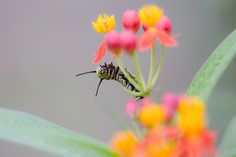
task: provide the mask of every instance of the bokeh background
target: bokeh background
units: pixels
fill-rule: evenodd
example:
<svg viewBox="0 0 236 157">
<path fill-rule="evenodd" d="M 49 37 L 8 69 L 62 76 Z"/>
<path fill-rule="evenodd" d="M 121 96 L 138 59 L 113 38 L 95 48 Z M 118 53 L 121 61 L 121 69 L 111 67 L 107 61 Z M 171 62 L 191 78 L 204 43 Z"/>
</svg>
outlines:
<svg viewBox="0 0 236 157">
<path fill-rule="evenodd" d="M 129 8 L 137 10 L 144 4 L 154 3 L 163 7 L 173 22 L 173 32 L 182 34 L 178 39 L 180 44 L 179 48 L 168 49 L 164 67 L 152 98 L 158 100 L 161 94 L 168 91 L 172 91 L 176 93 L 183 93 L 189 85 L 194 75 L 210 54 L 217 46 L 236 26 L 236 0 L 180 0 L 176 1 L 170 0 L 148 1 L 138 0 L 133 1 L 121 0 L 98 1 L 92 0 L 0 0 L 0 107 L 13 109 L 28 112 L 85 135 L 107 142 L 114 131 L 120 129 L 116 122 L 106 110 L 111 110 L 125 121 L 130 123 L 124 113 L 124 105 L 130 98 L 117 83 L 110 81 L 103 81 L 98 97 L 94 97 L 98 79 L 95 74 L 87 75 L 75 79 L 75 74 L 89 70 L 93 70 L 97 67 L 91 64 L 92 56 L 103 37 L 95 32 L 91 26 L 90 21 L 95 20 L 98 14 L 104 12 L 116 15 L 118 31 L 122 29 L 120 21 L 122 12 Z M 210 126 L 218 131 L 219 135 L 225 130 L 228 122 L 236 112 L 236 60 L 234 59 L 224 74 L 210 98 L 208 107 Z M 2 141 L 0 141 L 0 157 L 16 157 L 20 156 L 29 157 L 55 157 L 53 155 L 27 147 Z M 144 72 L 146 75 L 149 63 L 149 54 L 140 54 Z M 128 68 L 130 66 L 129 58 L 123 56 Z M 112 57 L 108 55 L 104 61 L 113 61 Z"/>
</svg>

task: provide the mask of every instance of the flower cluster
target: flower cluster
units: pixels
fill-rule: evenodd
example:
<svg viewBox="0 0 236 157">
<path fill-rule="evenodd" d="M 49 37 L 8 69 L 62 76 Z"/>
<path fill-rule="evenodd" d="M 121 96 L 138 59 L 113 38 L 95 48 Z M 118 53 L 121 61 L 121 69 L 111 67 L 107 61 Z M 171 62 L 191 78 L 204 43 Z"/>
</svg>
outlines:
<svg viewBox="0 0 236 157">
<path fill-rule="evenodd" d="M 215 133 L 207 128 L 205 116 L 204 103 L 196 97 L 190 97 L 182 95 L 178 96 L 171 94 L 166 94 L 158 105 L 151 101 L 146 99 L 140 103 L 131 100 L 126 107 L 127 114 L 136 122 L 136 127 L 129 130 L 123 131 L 116 133 L 111 141 L 111 147 L 123 157 L 193 157 L 214 156 L 216 151 L 214 146 L 215 138 Z"/>
<path fill-rule="evenodd" d="M 130 95 L 135 96 L 148 96 L 153 88 L 159 76 L 163 64 L 165 53 L 165 47 L 173 47 L 178 46 L 174 36 L 171 34 L 172 28 L 172 24 L 169 18 L 165 15 L 163 10 L 159 7 L 154 5 L 145 5 L 137 12 L 131 9 L 126 10 L 123 14 L 122 19 L 123 31 L 118 31 L 114 30 L 115 26 L 115 19 L 114 15 L 109 16 L 106 14 L 99 15 L 96 22 L 92 22 L 92 25 L 97 32 L 104 34 L 104 38 L 99 47 L 93 61 L 93 65 L 99 63 L 105 56 L 108 50 L 115 59 L 120 69 L 123 73 L 129 82 L 136 88 L 139 93 L 135 93 L 128 90 L 127 91 Z M 149 78 L 147 84 L 146 83 L 143 76 L 138 56 L 136 52 L 138 51 L 145 52 L 151 48 L 151 58 L 149 74 Z M 128 74 L 124 65 L 121 58 L 122 52 L 126 52 L 131 59 L 132 63 L 135 73 L 135 79 Z M 159 63 L 158 68 L 156 67 L 155 50 L 155 44 L 157 40 L 162 47 L 162 54 Z"/>
<path fill-rule="evenodd" d="M 105 38 L 100 45 L 95 57 L 92 63 L 96 64 L 101 61 L 104 57 L 108 47 L 109 51 L 110 49 L 111 54 L 116 56 L 120 56 L 123 50 L 129 54 L 133 53 L 138 49 L 142 51 L 149 49 L 153 44 L 156 37 L 162 46 L 166 46 L 173 47 L 177 45 L 175 39 L 171 35 L 171 22 L 167 16 L 164 16 L 163 10 L 156 6 L 152 5 L 147 5 L 140 9 L 139 12 L 129 9 L 124 12 L 122 18 L 122 23 L 124 30 L 120 32 L 114 30 L 115 24 L 115 20 L 114 15 L 108 16 L 107 14 L 99 15 L 96 22 L 92 22 L 94 29 L 99 33 L 105 34 Z M 136 34 L 139 30 L 141 24 L 144 32 L 141 36 L 137 36 Z"/>
<path fill-rule="evenodd" d="M 111 141 L 111 148 L 123 157 L 191 157 L 214 156 L 216 151 L 214 146 L 215 138 L 215 133 L 207 128 L 206 117 L 205 112 L 204 103 L 196 97 L 181 95 L 166 94 L 159 105 L 147 98 L 150 94 L 159 76 L 163 65 L 166 47 L 177 47 L 177 42 L 172 34 L 172 24 L 170 20 L 164 13 L 163 9 L 154 5 L 145 5 L 137 12 L 131 9 L 126 10 L 123 14 L 122 19 L 123 31 L 115 31 L 115 19 L 113 15 L 109 16 L 105 14 L 98 16 L 97 22 L 92 22 L 94 29 L 99 33 L 106 34 L 92 63 L 96 64 L 104 58 L 107 50 L 113 55 L 122 73 L 122 79 L 134 88 L 124 88 L 127 92 L 137 99 L 129 101 L 126 107 L 126 112 L 132 121 L 132 128 L 116 133 Z M 143 52 L 151 49 L 151 54 L 149 74 L 147 85 L 144 79 L 138 57 L 137 51 Z M 121 59 L 122 52 L 126 52 L 131 59 L 135 74 L 134 76 L 128 73 Z M 159 64 L 156 64 L 156 53 L 155 49 L 157 40 L 162 49 Z"/>
</svg>

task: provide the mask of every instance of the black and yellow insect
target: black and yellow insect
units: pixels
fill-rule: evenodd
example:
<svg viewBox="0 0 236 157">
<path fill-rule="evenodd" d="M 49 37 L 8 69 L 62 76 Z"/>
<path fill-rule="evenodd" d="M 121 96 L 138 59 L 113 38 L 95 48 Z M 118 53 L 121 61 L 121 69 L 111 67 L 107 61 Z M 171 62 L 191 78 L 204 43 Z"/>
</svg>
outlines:
<svg viewBox="0 0 236 157">
<path fill-rule="evenodd" d="M 140 92 L 133 84 L 128 81 L 130 80 L 128 80 L 120 69 L 119 66 L 114 66 L 112 63 L 108 64 L 104 63 L 104 64 L 99 66 L 96 71 L 90 71 L 78 74 L 75 76 L 77 77 L 84 74 L 92 73 L 96 73 L 100 80 L 99 84 L 98 84 L 95 96 L 99 95 L 98 94 L 99 88 L 101 84 L 104 79 L 107 80 L 114 80 L 118 82 L 127 89 L 133 92 Z M 130 76 L 135 80 L 137 79 L 127 70 L 129 69 L 125 69 Z M 139 101 L 144 97 L 138 96 L 135 97 L 137 101 Z"/>
</svg>

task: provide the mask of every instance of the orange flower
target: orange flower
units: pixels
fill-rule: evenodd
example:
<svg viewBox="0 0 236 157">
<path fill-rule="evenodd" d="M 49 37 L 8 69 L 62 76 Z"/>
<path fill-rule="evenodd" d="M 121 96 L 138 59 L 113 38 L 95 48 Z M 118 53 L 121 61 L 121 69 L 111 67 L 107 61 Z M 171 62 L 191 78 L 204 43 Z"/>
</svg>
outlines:
<svg viewBox="0 0 236 157">
<path fill-rule="evenodd" d="M 156 126 L 157 125 L 161 124 L 164 120 L 164 110 L 162 106 L 160 105 L 153 104 L 149 104 L 141 108 L 140 112 L 139 119 L 141 123 L 142 124 L 147 127 L 150 128 L 152 128 Z"/>
<path fill-rule="evenodd" d="M 122 132 L 117 132 L 113 137 L 113 138 L 111 142 L 111 146 L 113 149 L 113 150 L 117 152 L 123 156 L 130 156 L 133 152 L 136 145 L 137 144 L 135 136 L 131 131 L 126 131 Z"/>
<path fill-rule="evenodd" d="M 180 99 L 177 111 L 178 111 L 179 117 L 178 121 L 177 122 L 179 127 L 183 133 L 185 135 L 189 137 L 199 136 L 198 135 L 204 130 L 205 126 L 205 119 L 203 102 L 201 102 L 198 98 L 194 97 L 185 97 L 181 99 Z"/>
</svg>

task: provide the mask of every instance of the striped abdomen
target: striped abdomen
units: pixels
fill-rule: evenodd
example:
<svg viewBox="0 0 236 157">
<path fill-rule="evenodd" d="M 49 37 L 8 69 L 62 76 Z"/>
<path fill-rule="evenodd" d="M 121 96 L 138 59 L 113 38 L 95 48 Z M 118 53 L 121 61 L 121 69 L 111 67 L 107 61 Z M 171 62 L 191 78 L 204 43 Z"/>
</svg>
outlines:
<svg viewBox="0 0 236 157">
<path fill-rule="evenodd" d="M 105 63 L 104 65 L 100 65 L 96 71 L 97 74 L 100 79 L 112 80 L 116 80 L 118 82 L 127 89 L 134 92 L 139 92 L 139 90 L 135 88 L 135 86 L 131 83 L 129 81 L 125 76 L 118 66 L 117 67 L 112 64 L 107 64 Z M 135 77 L 126 69 L 130 76 L 135 79 Z M 138 96 L 136 99 L 138 101 L 142 99 L 143 98 Z"/>
</svg>

